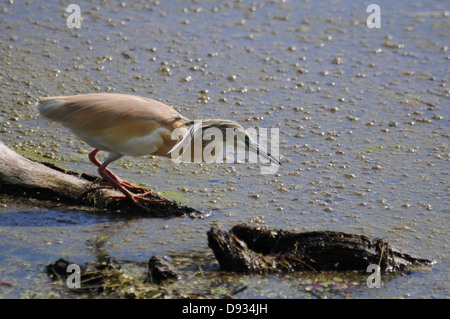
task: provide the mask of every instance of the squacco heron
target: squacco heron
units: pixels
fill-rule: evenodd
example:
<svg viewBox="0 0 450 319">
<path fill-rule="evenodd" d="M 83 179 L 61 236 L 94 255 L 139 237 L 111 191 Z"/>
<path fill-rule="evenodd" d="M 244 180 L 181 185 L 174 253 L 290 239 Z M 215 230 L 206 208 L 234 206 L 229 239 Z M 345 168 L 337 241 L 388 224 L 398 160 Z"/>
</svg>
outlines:
<svg viewBox="0 0 450 319">
<path fill-rule="evenodd" d="M 109 164 L 124 156 L 137 156 L 151 155 L 165 157 L 172 157 L 171 153 L 182 141 L 190 143 L 199 132 L 203 132 L 207 128 L 216 128 L 225 133 L 227 127 L 235 130 L 238 144 L 244 145 L 246 150 L 253 152 L 274 163 L 280 165 L 279 160 L 268 152 L 252 139 L 238 123 L 229 120 L 213 119 L 201 121 L 203 127 L 198 127 L 194 122 L 181 115 L 172 107 L 152 99 L 133 95 L 101 93 L 82 95 L 49 97 L 41 99 L 37 105 L 38 110 L 44 118 L 58 122 L 72 131 L 76 136 L 95 149 L 89 153 L 89 160 L 97 166 L 99 175 L 111 185 L 119 190 L 136 205 L 148 211 L 147 207 L 141 204 L 141 201 L 153 201 L 145 198 L 146 193 L 142 193 L 143 189 L 121 179 L 107 168 Z M 101 150 L 109 153 L 106 159 L 102 164 L 97 160 L 96 155 Z M 172 132 L 177 129 L 182 132 L 181 139 L 172 139 Z M 224 139 L 227 134 L 223 134 Z"/>
</svg>

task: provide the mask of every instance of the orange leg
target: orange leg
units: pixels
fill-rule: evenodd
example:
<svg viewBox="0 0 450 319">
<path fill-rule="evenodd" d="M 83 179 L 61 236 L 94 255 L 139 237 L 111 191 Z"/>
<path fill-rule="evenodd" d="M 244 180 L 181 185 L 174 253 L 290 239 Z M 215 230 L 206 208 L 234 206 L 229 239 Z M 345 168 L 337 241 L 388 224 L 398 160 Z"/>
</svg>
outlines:
<svg viewBox="0 0 450 319">
<path fill-rule="evenodd" d="M 118 183 L 122 186 L 131 191 L 144 192 L 148 193 L 146 194 L 150 194 L 153 192 L 147 192 L 149 191 L 144 188 L 143 188 L 136 186 L 131 183 L 122 180 L 115 174 L 111 171 L 105 167 L 105 171 Z M 100 167 L 102 164 L 97 160 L 96 155 L 99 151 L 98 149 L 94 149 L 93 151 L 88 154 L 89 158 L 92 163 L 98 167 Z"/>
<path fill-rule="evenodd" d="M 116 175 L 106 168 L 109 163 L 115 159 L 107 160 L 102 164 L 97 160 L 95 156 L 98 151 L 98 148 L 89 154 L 89 157 L 94 164 L 98 167 L 98 171 L 101 177 L 124 194 L 126 198 L 130 200 L 137 206 L 151 213 L 150 209 L 139 203 L 139 201 L 156 202 L 166 203 L 170 201 L 166 200 L 157 200 L 145 198 L 146 195 L 153 194 L 150 190 L 144 193 L 136 194 L 131 193 L 127 186 L 132 184 L 123 181 Z"/>
</svg>

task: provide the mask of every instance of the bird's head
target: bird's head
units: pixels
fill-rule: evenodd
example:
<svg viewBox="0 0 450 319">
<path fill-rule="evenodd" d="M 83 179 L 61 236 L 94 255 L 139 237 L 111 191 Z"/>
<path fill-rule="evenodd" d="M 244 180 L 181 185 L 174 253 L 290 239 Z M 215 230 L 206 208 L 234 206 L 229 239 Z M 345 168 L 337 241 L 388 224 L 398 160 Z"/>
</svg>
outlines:
<svg viewBox="0 0 450 319">
<path fill-rule="evenodd" d="M 205 119 L 207 120 L 189 121 L 184 124 L 188 129 L 187 131 L 169 153 L 183 144 L 187 150 L 192 144 L 193 140 L 195 145 L 201 145 L 203 151 L 209 147 L 211 147 L 212 141 L 219 142 L 215 139 L 221 138 L 222 145 L 233 145 L 235 148 L 242 147 L 247 151 L 259 155 L 263 158 L 278 165 L 282 165 L 279 160 L 255 141 L 241 125 L 236 122 L 230 120 L 216 119 Z"/>
</svg>

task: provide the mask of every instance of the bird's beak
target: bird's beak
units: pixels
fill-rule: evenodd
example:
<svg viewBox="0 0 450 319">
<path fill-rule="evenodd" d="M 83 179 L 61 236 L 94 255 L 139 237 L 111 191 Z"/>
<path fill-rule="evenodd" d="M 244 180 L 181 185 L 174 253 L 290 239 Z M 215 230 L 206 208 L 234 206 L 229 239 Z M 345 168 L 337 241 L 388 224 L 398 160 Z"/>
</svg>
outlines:
<svg viewBox="0 0 450 319">
<path fill-rule="evenodd" d="M 249 137 L 247 146 L 249 150 L 257 154 L 258 155 L 262 156 L 262 158 L 266 159 L 278 165 L 282 165 L 278 158 L 273 155 L 257 143 L 250 138 Z M 247 140 L 246 143 L 247 145 Z"/>
</svg>

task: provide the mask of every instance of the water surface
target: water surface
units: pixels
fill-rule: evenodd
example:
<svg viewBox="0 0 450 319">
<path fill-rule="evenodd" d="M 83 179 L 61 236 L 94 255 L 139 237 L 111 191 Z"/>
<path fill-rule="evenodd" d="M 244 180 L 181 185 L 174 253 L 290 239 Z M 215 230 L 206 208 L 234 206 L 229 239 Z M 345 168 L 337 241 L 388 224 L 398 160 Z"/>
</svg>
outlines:
<svg viewBox="0 0 450 319">
<path fill-rule="evenodd" d="M 78 1 L 83 19 L 79 30 L 67 28 L 65 7 L 61 2 L 9 1 L 0 4 L 0 138 L 8 146 L 28 156 L 53 161 L 68 169 L 97 173 L 86 157 L 90 148 L 62 127 L 39 119 L 33 106 L 40 96 L 101 92 L 116 92 L 147 96 L 170 104 L 190 119 L 225 118 L 237 121 L 245 127 L 279 128 L 282 166 L 275 175 L 261 175 L 259 167 L 252 164 L 176 164 L 165 158 L 123 158 L 110 167 L 123 178 L 175 197 L 198 209 L 215 211 L 212 216 L 203 220 L 191 220 L 187 218 L 126 220 L 92 212 L 47 208 L 30 201 L 18 202 L 4 197 L 0 209 L 0 282 L 11 282 L 12 286 L 0 286 L 0 295 L 7 297 L 58 297 L 44 271 L 45 265 L 61 257 L 83 263 L 105 254 L 126 262 L 144 262 L 154 254 L 190 260 L 201 259 L 213 272 L 217 270 L 206 240 L 206 231 L 215 224 L 227 228 L 242 222 L 295 231 L 336 230 L 389 239 L 391 246 L 439 262 L 432 268 L 386 281 L 379 290 L 364 287 L 365 275 L 351 279 L 362 287 L 341 293 L 313 294 L 304 289 L 304 274 L 238 278 L 250 287 L 237 297 L 268 297 L 435 298 L 448 298 L 449 160 L 449 63 L 448 38 L 450 24 L 448 3 L 444 1 L 425 2 L 405 1 L 378 1 L 381 11 L 381 29 L 369 29 L 366 25 L 368 2 L 336 1 L 231 1 L 217 3 L 210 1 Z M 101 249 L 93 245 L 99 237 L 104 239 Z"/>
</svg>

